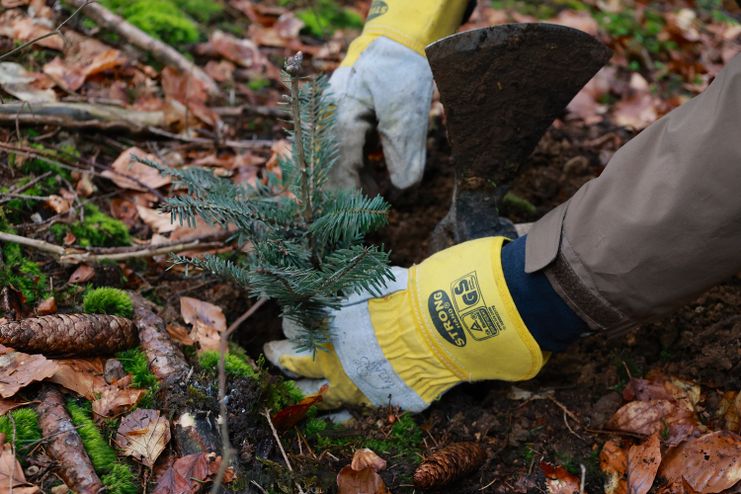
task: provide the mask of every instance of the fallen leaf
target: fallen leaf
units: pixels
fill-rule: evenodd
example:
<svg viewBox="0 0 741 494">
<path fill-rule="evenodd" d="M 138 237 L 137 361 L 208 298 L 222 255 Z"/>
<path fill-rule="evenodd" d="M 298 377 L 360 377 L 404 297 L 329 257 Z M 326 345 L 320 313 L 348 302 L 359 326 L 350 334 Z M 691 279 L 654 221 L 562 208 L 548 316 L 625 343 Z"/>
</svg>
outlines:
<svg viewBox="0 0 741 494">
<path fill-rule="evenodd" d="M 570 9 L 564 9 L 554 18 L 547 22 L 568 27 L 585 32 L 593 36 L 597 36 L 599 31 L 599 26 L 594 16 L 586 11 L 578 11 Z"/>
<path fill-rule="evenodd" d="M 50 381 L 60 385 L 69 390 L 73 391 L 91 401 L 95 400 L 107 386 L 103 376 L 104 370 L 104 360 L 101 358 L 89 358 L 87 359 L 59 359 L 54 361 L 57 366 L 55 374 L 51 377 Z"/>
<path fill-rule="evenodd" d="M 3 444 L 4 438 L 0 442 L 1 449 L 0 452 L 0 494 L 33 494 L 41 492 L 39 488 L 27 482 L 22 468 L 13 451 L 10 444 Z"/>
<path fill-rule="evenodd" d="M 129 200 L 120 198 L 112 198 L 110 205 L 111 213 L 113 217 L 120 220 L 130 227 L 136 224 L 138 217 L 139 217 L 135 203 Z"/>
<path fill-rule="evenodd" d="M 7 412 L 20 407 L 29 405 L 34 402 L 23 401 L 14 398 L 8 399 L 0 398 L 0 416 L 4 416 Z"/>
<path fill-rule="evenodd" d="M 372 468 L 368 467 L 358 471 L 355 470 L 349 465 L 342 468 L 338 474 L 336 480 L 338 488 L 338 494 L 387 494 L 389 491 L 380 475 Z"/>
<path fill-rule="evenodd" d="M 39 303 L 36 308 L 36 315 L 40 316 L 49 315 L 57 313 L 57 305 L 56 300 L 53 296 L 47 298 Z"/>
<path fill-rule="evenodd" d="M 178 101 L 184 105 L 198 118 L 209 125 L 216 126 L 220 121 L 218 115 L 206 105 L 208 98 L 208 93 L 205 83 L 191 74 L 178 71 L 171 67 L 166 67 L 161 74 L 161 80 L 163 91 L 166 97 Z"/>
<path fill-rule="evenodd" d="M 655 478 L 661 462 L 660 442 L 658 433 L 654 433 L 643 443 L 631 446 L 628 452 L 627 465 L 627 481 L 628 489 L 631 494 L 645 494 L 650 490 Z"/>
<path fill-rule="evenodd" d="M 733 391 L 728 391 L 723 394 L 718 410 L 718 415 L 724 419 L 725 425 L 725 429 L 738 433 L 741 432 L 741 393 Z"/>
<path fill-rule="evenodd" d="M 271 417 L 271 419 L 277 430 L 282 431 L 288 430 L 298 423 L 304 418 L 310 407 L 317 403 L 323 399 L 323 395 L 330 387 L 325 383 L 320 389 L 318 393 L 314 395 L 306 397 L 296 404 L 287 406 Z"/>
<path fill-rule="evenodd" d="M 666 435 L 666 443 L 670 446 L 676 446 L 689 436 L 702 431 L 703 427 L 692 412 L 676 402 L 668 400 L 650 400 L 646 401 L 633 401 L 621 407 L 608 422 L 607 426 L 612 429 L 648 436 L 657 432 Z"/>
<path fill-rule="evenodd" d="M 91 173 L 82 173 L 80 177 L 75 186 L 75 191 L 79 196 L 87 198 L 91 196 L 97 189 L 92 182 Z"/>
<path fill-rule="evenodd" d="M 600 468 L 605 475 L 604 490 L 605 494 L 625 494 L 627 491 L 627 475 L 628 461 L 626 453 L 615 440 L 608 440 L 604 445 L 600 453 Z"/>
<path fill-rule="evenodd" d="M 97 415 L 103 417 L 111 417 L 119 415 L 129 410 L 138 403 L 141 398 L 146 394 L 147 390 L 143 389 L 127 388 L 122 389 L 117 386 L 122 383 L 117 382 L 115 385 L 110 385 L 105 388 L 97 399 L 92 402 L 92 411 Z M 125 379 L 120 380 L 125 382 Z"/>
<path fill-rule="evenodd" d="M 378 472 L 386 468 L 387 462 L 376 454 L 375 452 L 368 448 L 362 448 L 354 452 L 353 458 L 351 464 L 351 469 L 358 471 L 368 468 L 372 468 L 374 471 Z"/>
<path fill-rule="evenodd" d="M 659 472 L 670 484 L 683 478 L 693 490 L 702 493 L 717 493 L 730 488 L 741 480 L 741 436 L 730 431 L 716 431 L 689 440 L 672 450 L 667 454 Z"/>
<path fill-rule="evenodd" d="M 0 86 L 6 92 L 23 101 L 30 103 L 44 103 L 57 101 L 56 93 L 45 84 L 43 82 L 41 78 L 47 78 L 43 74 L 39 74 L 27 72 L 21 65 L 13 62 L 2 62 L 0 65 Z"/>
<path fill-rule="evenodd" d="M 52 32 L 51 28 L 36 22 L 27 16 L 19 9 L 11 9 L 0 14 L 0 36 L 5 36 L 21 42 L 27 42 L 48 34 Z M 62 51 L 64 47 L 64 42 L 60 35 L 53 35 L 37 41 L 37 45 L 52 49 Z"/>
<path fill-rule="evenodd" d="M 555 466 L 545 462 L 541 462 L 540 466 L 545 476 L 546 491 L 550 494 L 572 494 L 580 492 L 580 480 L 577 476 L 570 473 L 562 466 Z"/>
<path fill-rule="evenodd" d="M 154 232 L 159 234 L 171 232 L 178 228 L 178 224 L 172 222 L 170 214 L 161 212 L 147 207 L 137 205 L 136 208 L 138 215 L 144 223 L 148 225 Z"/>
<path fill-rule="evenodd" d="M 169 323 L 166 327 L 168 334 L 174 341 L 182 344 L 188 346 L 195 344 L 195 340 L 189 337 L 189 332 L 186 328 L 181 325 L 174 323 Z"/>
<path fill-rule="evenodd" d="M 67 283 L 76 284 L 84 283 L 91 280 L 95 275 L 95 271 L 93 267 L 85 264 L 81 264 L 72 274 L 69 279 Z"/>
<path fill-rule="evenodd" d="M 226 319 L 221 308 L 215 305 L 190 297 L 180 297 L 181 310 L 181 314 L 185 322 L 192 325 L 190 337 L 199 343 L 201 350 L 218 350 L 221 333 L 226 330 Z"/>
<path fill-rule="evenodd" d="M 217 61 L 210 60 L 204 68 L 205 72 L 213 79 L 218 82 L 233 81 L 233 75 L 236 67 L 232 62 L 225 60 Z"/>
<path fill-rule="evenodd" d="M 264 69 L 270 64 L 254 42 L 248 39 L 241 39 L 229 34 L 223 32 L 219 30 L 215 30 L 210 36 L 208 44 L 208 48 L 225 58 L 237 64 L 247 68 L 260 69 Z"/>
<path fill-rule="evenodd" d="M 162 476 L 159 480 L 152 494 L 193 494 L 199 490 L 202 486 L 203 482 L 207 481 L 218 469 L 221 459 L 217 457 L 211 461 L 208 454 L 203 453 L 195 453 L 177 459 L 173 464 Z"/>
<path fill-rule="evenodd" d="M 114 162 L 111 166 L 110 170 L 106 170 L 101 174 L 112 181 L 121 188 L 142 191 L 146 191 L 148 187 L 152 189 L 156 189 L 170 183 L 171 181 L 170 177 L 162 176 L 158 170 L 139 162 L 131 160 L 132 155 L 145 159 L 155 161 L 159 161 L 156 157 L 136 147 L 131 147 L 123 152 Z"/>
<path fill-rule="evenodd" d="M 170 439 L 170 433 L 169 422 L 164 417 L 160 417 L 160 410 L 143 409 L 139 408 L 122 419 L 116 435 L 116 443 L 124 455 L 132 457 L 151 469 L 155 462 L 166 446 Z"/>
<path fill-rule="evenodd" d="M 70 210 L 71 205 L 69 201 L 61 196 L 55 195 L 50 195 L 47 199 L 44 204 L 51 209 L 57 214 L 63 214 Z"/>
<path fill-rule="evenodd" d="M 54 375 L 58 368 L 56 363 L 47 359 L 42 355 L 31 355 L 16 351 L 10 348 L 0 345 L 0 397 L 5 398 L 9 398 L 13 396 L 22 388 L 36 381 L 41 381 Z"/>
</svg>

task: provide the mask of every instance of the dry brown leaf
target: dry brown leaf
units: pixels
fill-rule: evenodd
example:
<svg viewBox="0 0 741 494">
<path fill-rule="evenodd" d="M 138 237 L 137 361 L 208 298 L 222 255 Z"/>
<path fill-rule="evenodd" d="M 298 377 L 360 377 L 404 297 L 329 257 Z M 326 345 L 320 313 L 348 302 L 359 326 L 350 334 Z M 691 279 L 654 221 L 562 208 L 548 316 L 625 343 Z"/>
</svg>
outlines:
<svg viewBox="0 0 741 494">
<path fill-rule="evenodd" d="M 654 433 L 643 443 L 631 446 L 628 452 L 628 456 L 627 481 L 628 489 L 631 494 L 645 494 L 650 490 L 656 476 L 661 460 L 660 442 L 658 433 Z"/>
<path fill-rule="evenodd" d="M 0 398 L 0 416 L 4 416 L 7 412 L 17 408 L 31 404 L 32 402 L 24 401 L 13 398 L 9 399 Z"/>
<path fill-rule="evenodd" d="M 148 225 L 154 232 L 160 234 L 172 232 L 178 227 L 177 223 L 173 223 L 171 220 L 171 216 L 169 213 L 165 213 L 146 207 L 137 205 L 136 208 L 138 215 L 144 223 Z"/>
<path fill-rule="evenodd" d="M 357 471 L 348 465 L 341 469 L 337 476 L 338 494 L 387 494 L 390 492 L 387 488 L 383 480 L 380 476 L 372 467 L 368 467 L 361 470 Z"/>
<path fill-rule="evenodd" d="M 659 473 L 671 484 L 683 478 L 693 490 L 702 493 L 717 493 L 730 488 L 741 480 L 741 436 L 730 431 L 716 431 L 689 440 L 669 452 L 666 456 Z"/>
<path fill-rule="evenodd" d="M 98 395 L 107 387 L 107 385 L 103 376 L 104 370 L 104 360 L 101 358 L 90 358 L 86 359 L 61 359 L 53 361 L 59 366 L 57 370 L 50 380 L 82 396 L 91 401 L 95 400 Z"/>
<path fill-rule="evenodd" d="M 44 204 L 51 209 L 57 214 L 63 214 L 70 210 L 71 205 L 70 202 L 66 199 L 58 195 L 50 195 L 47 199 Z"/>
<path fill-rule="evenodd" d="M 183 326 L 179 324 L 173 323 L 169 323 L 166 328 L 168 334 L 174 341 L 182 344 L 188 346 L 195 344 L 195 340 L 191 339 L 189 335 L 189 331 Z"/>
<path fill-rule="evenodd" d="M 4 440 L 0 440 L 0 475 L 0 494 L 33 494 L 41 492 L 39 488 L 27 482 L 22 468 L 13 451 L 10 444 L 3 444 Z"/>
<path fill-rule="evenodd" d="M 628 461 L 626 453 L 616 440 L 608 440 L 604 445 L 600 453 L 600 467 L 605 476 L 605 481 L 604 488 L 605 494 L 625 494 L 627 491 L 627 477 Z"/>
<path fill-rule="evenodd" d="M 80 196 L 86 198 L 92 196 L 97 189 L 93 183 L 92 178 L 90 173 L 82 173 L 80 177 L 75 186 L 75 192 Z"/>
<path fill-rule="evenodd" d="M 613 429 L 647 436 L 657 432 L 668 433 L 666 443 L 671 446 L 675 446 L 691 435 L 700 432 L 703 428 L 693 413 L 676 402 L 667 400 L 649 400 L 647 401 L 633 401 L 621 407 L 613 416 L 608 423 L 608 427 Z"/>
<path fill-rule="evenodd" d="M 599 26 L 593 15 L 586 11 L 577 11 L 569 9 L 564 9 L 554 18 L 547 22 L 560 25 L 586 32 L 592 36 L 597 36 L 599 30 Z"/>
<path fill-rule="evenodd" d="M 194 494 L 202 487 L 202 483 L 208 480 L 218 469 L 220 464 L 221 458 L 203 453 L 195 453 L 177 459 L 173 464 L 162 476 L 159 480 L 152 494 Z"/>
<path fill-rule="evenodd" d="M 257 45 L 252 41 L 248 39 L 240 39 L 216 29 L 211 35 L 208 44 L 210 49 L 227 59 L 237 64 L 247 68 L 262 69 L 269 65 L 268 61 L 265 57 L 259 50 Z"/>
<path fill-rule="evenodd" d="M 31 355 L 16 351 L 10 348 L 0 345 L 0 397 L 5 398 L 9 398 L 13 396 L 22 388 L 36 381 L 41 381 L 54 375 L 58 368 L 56 363 L 47 359 L 42 355 Z"/>
<path fill-rule="evenodd" d="M 616 103 L 613 108 L 613 118 L 616 124 L 626 127 L 630 127 L 636 129 L 642 129 L 655 121 L 658 115 L 657 110 L 660 100 L 656 97 L 649 93 L 647 84 L 644 78 L 637 73 L 633 73 L 630 85 L 632 89 L 631 93 Z"/>
<path fill-rule="evenodd" d="M 143 409 L 139 408 L 122 419 L 116 435 L 116 442 L 124 455 L 132 457 L 151 469 L 155 462 L 166 446 L 170 439 L 170 433 L 169 422 L 164 417 L 160 417 L 160 410 Z"/>
<path fill-rule="evenodd" d="M 216 126 L 220 120 L 217 114 L 207 106 L 208 94 L 205 83 L 191 74 L 180 72 L 171 67 L 166 67 L 161 74 L 161 82 L 163 90 L 167 99 L 176 100 L 184 105 L 198 118 L 209 125 Z"/>
<path fill-rule="evenodd" d="M 57 313 L 57 304 L 56 299 L 52 296 L 40 302 L 37 306 L 35 311 L 37 316 L 41 316 L 53 314 Z"/>
<path fill-rule="evenodd" d="M 725 423 L 725 429 L 738 433 L 741 432 L 741 393 L 733 391 L 728 391 L 723 394 L 718 410 L 718 416 L 722 417 Z"/>
<path fill-rule="evenodd" d="M 367 468 L 371 468 L 377 472 L 386 468 L 387 462 L 373 451 L 368 448 L 362 448 L 354 452 L 353 458 L 351 464 L 351 468 L 357 471 Z"/>
<path fill-rule="evenodd" d="M 26 42 L 51 33 L 52 29 L 28 17 L 20 9 L 7 10 L 0 15 L 0 36 L 5 36 L 21 42 Z M 55 35 L 47 37 L 36 42 L 40 46 L 60 51 L 64 49 L 64 42 L 61 36 Z"/>
<path fill-rule="evenodd" d="M 33 73 L 26 71 L 24 67 L 19 64 L 12 62 L 2 62 L 0 65 L 0 86 L 6 92 L 23 101 L 30 103 L 45 103 L 57 101 L 56 93 L 47 85 L 48 78 L 42 74 Z"/>
<path fill-rule="evenodd" d="M 126 412 L 138 403 L 147 391 L 143 389 L 127 388 L 122 389 L 118 387 L 119 384 L 123 385 L 126 380 L 125 378 L 112 385 L 107 386 L 96 400 L 92 402 L 92 409 L 95 414 L 102 417 L 113 417 Z"/>
<path fill-rule="evenodd" d="M 130 227 L 136 224 L 138 217 L 138 215 L 135 203 L 129 200 L 120 198 L 113 198 L 110 205 L 112 217 L 120 220 Z"/>
<path fill-rule="evenodd" d="M 190 337 L 199 343 L 201 350 L 219 350 L 220 334 L 226 330 L 226 319 L 221 308 L 215 305 L 190 297 L 180 297 L 181 309 L 181 314 L 185 322 L 192 325 Z"/>
<path fill-rule="evenodd" d="M 95 269 L 91 266 L 85 264 L 81 264 L 72 274 L 69 279 L 67 283 L 76 284 L 84 283 L 91 280 L 95 275 Z"/>
<path fill-rule="evenodd" d="M 227 60 L 216 61 L 210 60 L 204 68 L 205 72 L 213 79 L 218 82 L 233 81 L 233 76 L 236 66 L 231 62 Z"/>
<path fill-rule="evenodd" d="M 142 191 L 147 191 L 146 186 L 152 189 L 156 189 L 170 183 L 171 179 L 169 177 L 163 176 L 157 170 L 142 163 L 138 162 L 132 160 L 131 156 L 134 155 L 154 161 L 159 161 L 156 157 L 136 147 L 131 147 L 123 152 L 114 162 L 111 166 L 111 170 L 105 170 L 101 175 L 108 178 L 121 188 Z"/>
<path fill-rule="evenodd" d="M 545 481 L 546 489 L 549 494 L 574 494 L 580 492 L 580 479 L 566 470 L 563 466 L 554 466 L 546 462 L 541 462 L 540 466 L 545 476 Z"/>
</svg>

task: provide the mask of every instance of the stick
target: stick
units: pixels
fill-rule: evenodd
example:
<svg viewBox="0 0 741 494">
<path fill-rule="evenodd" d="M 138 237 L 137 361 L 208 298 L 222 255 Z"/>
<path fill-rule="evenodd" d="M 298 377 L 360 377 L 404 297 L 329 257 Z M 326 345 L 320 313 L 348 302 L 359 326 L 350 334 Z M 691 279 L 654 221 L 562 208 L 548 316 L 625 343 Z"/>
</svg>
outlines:
<svg viewBox="0 0 741 494">
<path fill-rule="evenodd" d="M 59 264 L 99 263 L 105 261 L 120 261 L 137 258 L 148 257 L 197 249 L 207 249 L 222 246 L 222 242 L 203 242 L 199 239 L 162 246 L 146 246 L 140 249 L 131 251 L 107 254 L 96 254 L 72 248 L 66 248 L 44 241 L 21 236 L 0 231 L 0 240 L 11 242 L 35 248 L 41 251 L 50 253 L 58 257 Z"/>
<path fill-rule="evenodd" d="M 220 94 L 219 88 L 215 81 L 200 68 L 188 60 L 172 47 L 151 37 L 119 16 L 111 12 L 99 4 L 88 4 L 83 0 L 70 0 L 70 3 L 79 8 L 84 8 L 84 13 L 103 28 L 110 30 L 120 35 L 133 45 L 150 54 L 164 64 L 174 66 L 182 72 L 191 74 L 202 82 L 211 96 L 216 96 Z"/>
<path fill-rule="evenodd" d="M 266 408 L 263 412 L 264 417 L 265 416 L 281 452 L 284 460 L 288 469 L 291 473 L 295 473 L 293 469 L 279 437 L 276 429 L 274 425 L 270 416 L 270 410 Z M 302 487 L 296 481 L 295 484 L 298 490 L 299 494 L 304 494 Z"/>
</svg>

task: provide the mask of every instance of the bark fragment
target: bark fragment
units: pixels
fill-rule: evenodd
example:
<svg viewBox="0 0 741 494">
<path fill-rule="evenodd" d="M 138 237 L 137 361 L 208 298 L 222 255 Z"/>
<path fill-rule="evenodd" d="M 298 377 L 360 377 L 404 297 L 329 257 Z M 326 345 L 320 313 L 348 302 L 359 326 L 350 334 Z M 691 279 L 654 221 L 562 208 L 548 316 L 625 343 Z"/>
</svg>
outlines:
<svg viewBox="0 0 741 494">
<path fill-rule="evenodd" d="M 437 451 L 425 459 L 415 472 L 413 477 L 415 486 L 424 489 L 429 489 L 443 486 L 478 469 L 486 459 L 486 451 L 480 444 L 472 442 L 462 442 L 451 444 Z"/>
<path fill-rule="evenodd" d="M 0 325 L 0 343 L 21 351 L 32 353 L 42 353 L 49 356 L 78 356 L 106 354 L 130 348 L 137 344 L 137 336 L 132 320 L 116 316 L 92 314 L 57 314 L 46 316 L 29 318 L 18 321 L 10 321 Z"/>
<path fill-rule="evenodd" d="M 103 488 L 103 484 L 95 472 L 92 463 L 85 450 L 82 441 L 65 408 L 62 393 L 53 385 L 44 385 L 37 398 L 40 403 L 37 407 L 40 428 L 47 441 L 46 449 L 48 453 L 58 464 L 58 474 L 69 488 L 79 494 L 96 494 Z"/>
</svg>

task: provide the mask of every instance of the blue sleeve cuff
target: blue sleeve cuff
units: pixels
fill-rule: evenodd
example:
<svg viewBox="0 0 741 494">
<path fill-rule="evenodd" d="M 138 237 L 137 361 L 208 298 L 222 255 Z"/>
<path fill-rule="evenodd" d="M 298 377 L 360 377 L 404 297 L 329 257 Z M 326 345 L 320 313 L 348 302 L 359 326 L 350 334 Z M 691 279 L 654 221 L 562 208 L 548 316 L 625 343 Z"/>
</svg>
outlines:
<svg viewBox="0 0 741 494">
<path fill-rule="evenodd" d="M 582 334 L 588 331 L 588 327 L 561 298 L 555 291 L 542 271 L 529 274 L 525 272 L 525 250 L 527 235 L 506 244 L 502 250 L 502 263 L 505 281 L 519 313 L 528 329 L 543 351 L 556 352 L 562 351 Z"/>
</svg>

